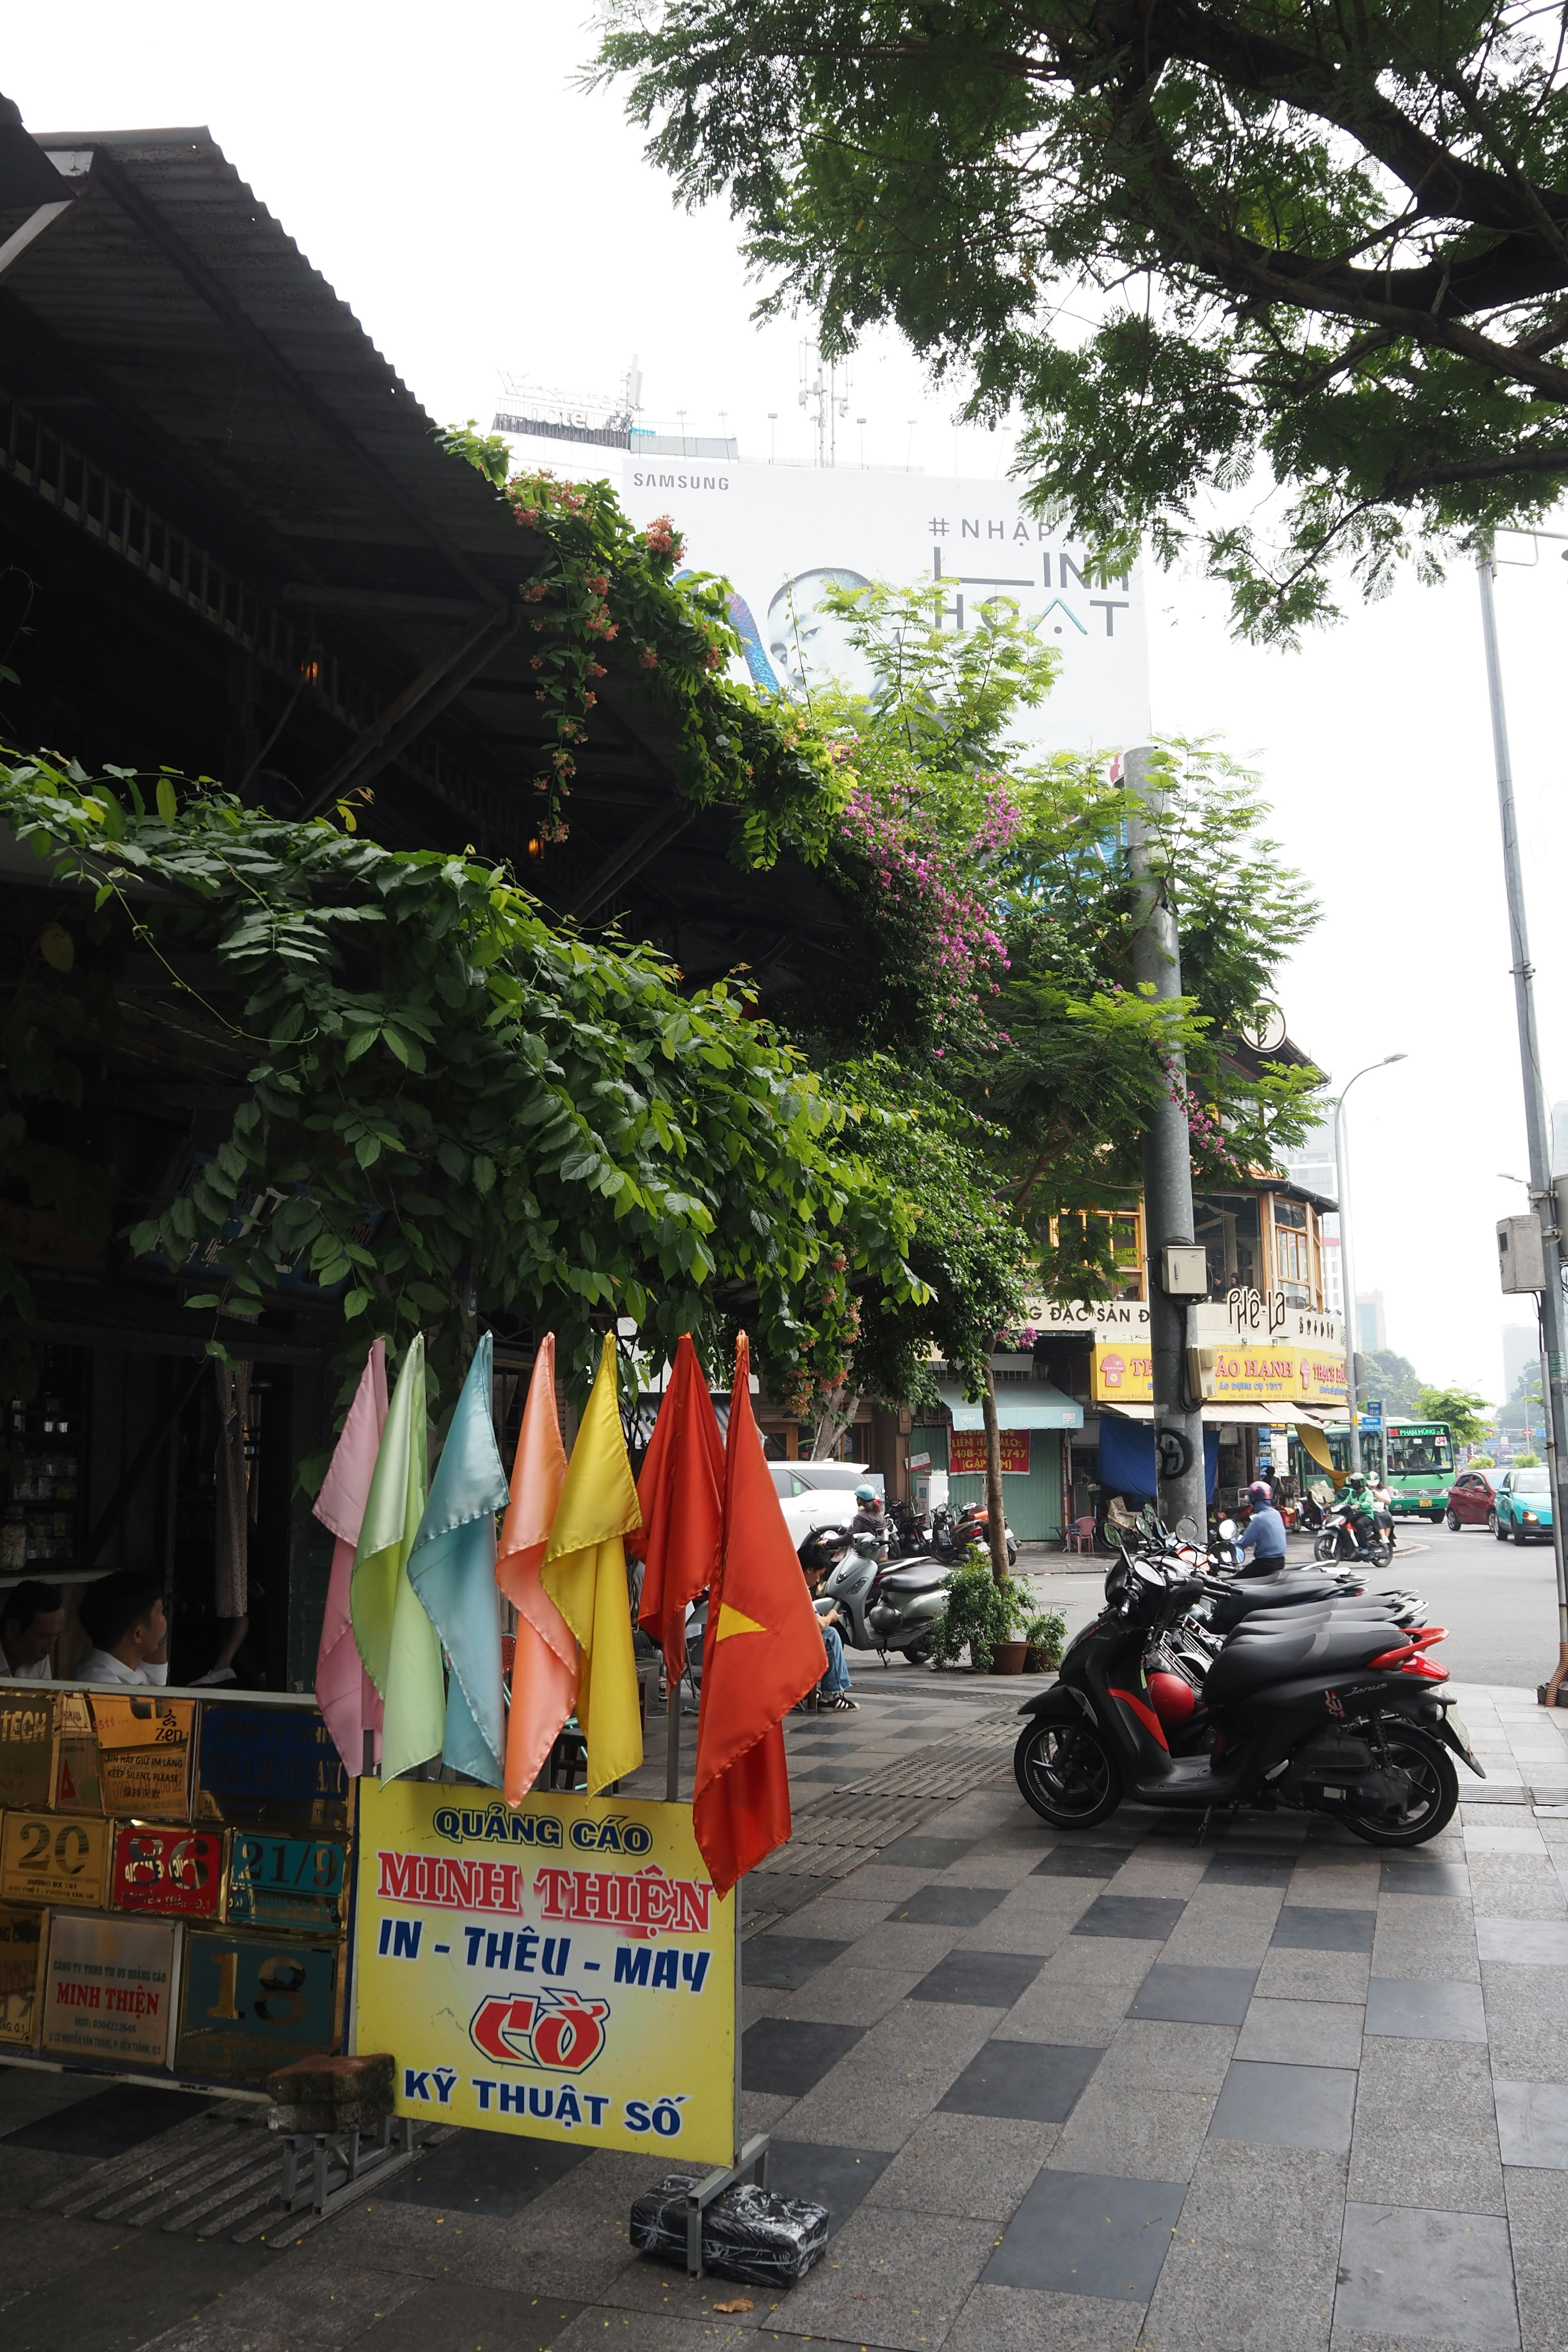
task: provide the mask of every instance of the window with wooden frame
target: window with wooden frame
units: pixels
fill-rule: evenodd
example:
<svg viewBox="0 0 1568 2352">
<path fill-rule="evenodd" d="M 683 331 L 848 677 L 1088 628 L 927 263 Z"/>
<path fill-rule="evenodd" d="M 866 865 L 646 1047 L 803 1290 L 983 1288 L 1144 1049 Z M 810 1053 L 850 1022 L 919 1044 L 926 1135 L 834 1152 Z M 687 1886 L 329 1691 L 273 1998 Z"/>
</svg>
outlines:
<svg viewBox="0 0 1568 2352">
<path fill-rule="evenodd" d="M 1291 1305 L 1309 1308 L 1315 1305 L 1309 1211 L 1304 1203 L 1276 1195 L 1272 1204 L 1272 1215 L 1276 1284 Z"/>
</svg>

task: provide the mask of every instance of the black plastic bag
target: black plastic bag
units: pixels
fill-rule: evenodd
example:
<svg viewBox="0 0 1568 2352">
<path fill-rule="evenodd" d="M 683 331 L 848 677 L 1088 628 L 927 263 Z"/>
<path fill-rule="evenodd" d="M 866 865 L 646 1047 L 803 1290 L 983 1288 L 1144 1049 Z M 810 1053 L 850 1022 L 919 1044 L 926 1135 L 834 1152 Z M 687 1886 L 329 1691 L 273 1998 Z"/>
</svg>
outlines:
<svg viewBox="0 0 1568 2352">
<path fill-rule="evenodd" d="M 820 2257 L 827 2242 L 830 2214 L 825 2206 L 784 2197 L 747 2183 L 726 2189 L 702 2214 L 701 2250 L 703 2268 L 717 2276 L 766 2287 L 788 2285 L 803 2277 Z M 660 2256 L 685 2270 L 688 2258 L 686 2197 L 700 2177 L 672 2174 L 633 2201 L 630 2233 L 633 2249 Z"/>
</svg>

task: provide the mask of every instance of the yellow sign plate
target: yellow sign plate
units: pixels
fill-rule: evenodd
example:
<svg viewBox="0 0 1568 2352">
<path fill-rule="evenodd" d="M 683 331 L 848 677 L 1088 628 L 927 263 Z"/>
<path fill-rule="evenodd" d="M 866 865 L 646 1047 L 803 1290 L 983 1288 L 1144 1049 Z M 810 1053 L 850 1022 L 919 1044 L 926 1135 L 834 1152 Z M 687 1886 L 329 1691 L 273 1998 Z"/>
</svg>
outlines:
<svg viewBox="0 0 1568 2352">
<path fill-rule="evenodd" d="M 0 2045 L 28 2048 L 37 2042 L 39 1975 L 47 1925 L 47 1914 L 35 1909 L 0 1906 Z"/>
<path fill-rule="evenodd" d="M 55 1700 L 52 1694 L 38 1698 L 8 1693 L 0 1697 L 0 1806 L 42 1805 L 48 1802 L 54 1724 Z"/>
<path fill-rule="evenodd" d="M 397 2111 L 405 2116 L 716 2166 L 734 2160 L 736 2098 L 736 1909 L 733 1896 L 717 1897 L 693 1836 L 689 1806 L 532 1793 L 516 1812 L 478 1792 L 421 1782 L 361 1780 L 357 1925 L 357 2047 L 395 2054 Z"/>
<path fill-rule="evenodd" d="M 43 2020 L 43 2046 L 46 2053 L 156 2067 L 167 2063 L 173 2000 L 175 1929 L 167 1924 L 56 1916 L 51 1924 Z"/>
<path fill-rule="evenodd" d="M 99 1776 L 105 1811 L 147 1819 L 184 1821 L 189 1818 L 191 1766 L 195 1701 L 172 1700 L 150 1694 L 146 1696 L 90 1698 L 99 1750 Z"/>
<path fill-rule="evenodd" d="M 97 1909 L 105 1907 L 108 1896 L 110 1845 L 109 1823 L 94 1819 L 59 1819 L 48 1814 L 6 1812 L 0 1832 L 0 1899 Z"/>
</svg>

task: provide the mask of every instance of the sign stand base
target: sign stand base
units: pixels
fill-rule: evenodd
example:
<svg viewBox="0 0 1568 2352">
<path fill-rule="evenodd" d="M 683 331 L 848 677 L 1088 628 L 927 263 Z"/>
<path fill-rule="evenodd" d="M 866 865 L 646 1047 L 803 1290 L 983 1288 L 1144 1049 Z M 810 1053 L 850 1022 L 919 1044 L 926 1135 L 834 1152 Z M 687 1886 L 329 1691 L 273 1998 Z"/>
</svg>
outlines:
<svg viewBox="0 0 1568 2352">
<path fill-rule="evenodd" d="M 284 2142 L 282 2195 L 285 2213 L 291 2214 L 308 2209 L 318 2218 L 325 2218 L 362 2194 L 368 2187 L 406 2168 L 424 2152 L 416 2141 L 416 2126 L 411 2120 L 387 2117 L 377 2136 L 353 2129 L 334 2133 L 287 2135 Z"/>
<path fill-rule="evenodd" d="M 754 2136 L 744 2144 L 734 2165 L 711 2171 L 690 2189 L 687 2201 L 687 2250 L 689 2276 L 697 2280 L 703 2276 L 701 2244 L 702 2218 L 707 2208 L 731 2188 L 751 2175 L 758 2188 L 765 2188 L 770 2136 L 764 2133 Z"/>
</svg>

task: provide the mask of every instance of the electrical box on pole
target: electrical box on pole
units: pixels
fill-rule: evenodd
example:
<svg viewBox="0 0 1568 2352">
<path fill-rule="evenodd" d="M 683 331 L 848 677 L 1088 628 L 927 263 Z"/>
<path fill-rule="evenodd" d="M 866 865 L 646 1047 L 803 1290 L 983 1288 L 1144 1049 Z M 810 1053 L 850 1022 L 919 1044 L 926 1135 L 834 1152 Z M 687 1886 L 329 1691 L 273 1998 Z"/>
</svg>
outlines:
<svg viewBox="0 0 1568 2352">
<path fill-rule="evenodd" d="M 1541 1221 L 1535 1214 L 1509 1217 L 1498 1221 L 1497 1231 L 1501 1288 L 1505 1294 L 1541 1293 L 1545 1287 L 1545 1280 Z"/>
</svg>

